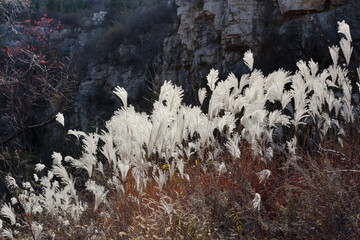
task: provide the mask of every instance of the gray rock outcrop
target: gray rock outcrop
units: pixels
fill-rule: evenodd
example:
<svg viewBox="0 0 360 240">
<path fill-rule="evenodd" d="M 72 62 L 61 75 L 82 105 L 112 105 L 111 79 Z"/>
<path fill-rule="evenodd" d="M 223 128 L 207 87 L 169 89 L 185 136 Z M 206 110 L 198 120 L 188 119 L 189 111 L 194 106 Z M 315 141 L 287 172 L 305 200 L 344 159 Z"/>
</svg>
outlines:
<svg viewBox="0 0 360 240">
<path fill-rule="evenodd" d="M 330 7 L 326 5 L 324 0 L 310 0 L 306 1 L 292 0 L 265 1 L 247 0 L 242 1 L 232 0 L 207 0 L 199 1 L 177 0 L 178 9 L 177 14 L 180 21 L 177 33 L 168 37 L 164 42 L 164 47 L 162 72 L 158 82 L 159 86 L 165 80 L 171 79 L 184 87 L 186 91 L 190 92 L 197 86 L 202 85 L 210 68 L 217 68 L 222 73 L 234 72 L 239 75 L 247 71 L 246 67 L 242 62 L 243 53 L 249 49 L 254 52 L 256 57 L 255 64 L 266 72 L 282 67 L 293 71 L 296 61 L 302 59 L 308 59 L 313 58 L 323 63 L 328 59 L 328 46 L 338 44 L 339 38 L 337 31 L 337 21 L 345 20 L 350 26 L 355 37 L 355 46 L 359 45 L 359 39 L 356 38 L 359 24 L 359 2 L 349 3 L 343 6 L 346 2 L 338 1 Z"/>
</svg>

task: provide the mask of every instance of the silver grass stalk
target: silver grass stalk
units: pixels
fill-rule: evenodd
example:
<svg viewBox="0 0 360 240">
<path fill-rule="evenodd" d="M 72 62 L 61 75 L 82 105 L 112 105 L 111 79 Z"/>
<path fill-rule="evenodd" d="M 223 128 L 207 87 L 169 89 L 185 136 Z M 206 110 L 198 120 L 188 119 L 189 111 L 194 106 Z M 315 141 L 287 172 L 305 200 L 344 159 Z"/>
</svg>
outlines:
<svg viewBox="0 0 360 240">
<path fill-rule="evenodd" d="M 266 99 L 273 103 L 276 101 L 281 101 L 282 99 L 284 88 L 287 83 L 291 82 L 291 79 L 289 75 L 289 72 L 285 72 L 284 70 L 279 70 L 271 74 L 266 78 L 264 87 L 267 92 L 266 95 Z"/>
<path fill-rule="evenodd" d="M 267 169 L 265 169 L 263 170 L 258 173 L 257 174 L 259 179 L 260 185 L 262 182 L 266 182 L 270 176 L 271 175 L 271 171 Z"/>
<path fill-rule="evenodd" d="M 43 224 L 38 223 L 34 221 L 31 223 L 31 227 L 35 238 L 37 238 L 37 239 L 41 237 L 41 234 L 43 230 Z"/>
<path fill-rule="evenodd" d="M 283 111 L 286 107 L 291 101 L 293 97 L 293 95 L 291 91 L 285 91 L 282 96 L 281 99 L 282 109 Z"/>
<path fill-rule="evenodd" d="M 316 116 L 320 116 L 320 114 L 322 103 L 318 97 L 314 94 L 311 98 L 306 100 L 307 104 L 307 106 L 309 109 L 308 113 L 312 118 L 315 121 Z"/>
<path fill-rule="evenodd" d="M 60 165 L 53 165 L 53 167 L 52 171 L 54 174 L 56 176 L 62 179 L 62 181 L 70 187 L 71 191 L 75 194 L 74 182 L 71 176 L 70 174 L 70 177 L 64 166 Z"/>
<path fill-rule="evenodd" d="M 35 171 L 38 172 L 42 171 L 45 167 L 45 165 L 40 163 L 39 163 L 35 165 L 36 167 L 35 166 Z"/>
<path fill-rule="evenodd" d="M 299 109 L 295 110 L 294 116 L 292 122 L 295 127 L 298 127 L 299 125 L 303 125 L 306 123 L 301 120 L 310 116 L 308 113 L 307 115 L 308 111 L 308 110 L 304 108 L 301 109 Z"/>
<path fill-rule="evenodd" d="M 85 169 L 90 177 L 92 176 L 93 168 L 95 165 L 97 161 L 96 157 L 92 154 L 85 153 L 82 157 L 78 160 L 75 159 L 71 161 L 71 165 L 76 168 L 81 169 Z"/>
<path fill-rule="evenodd" d="M 181 158 L 177 160 L 176 163 L 176 167 L 178 168 L 181 178 L 185 177 L 184 176 L 184 163 L 182 158 Z"/>
<path fill-rule="evenodd" d="M 101 153 L 106 157 L 109 162 L 110 163 L 114 163 L 116 159 L 116 150 L 114 147 L 113 137 L 112 134 L 102 131 L 102 135 L 100 136 L 101 140 L 105 143 L 101 149 Z"/>
<path fill-rule="evenodd" d="M 344 19 L 343 21 L 339 22 L 338 20 L 337 24 L 338 22 L 338 33 L 340 33 L 344 34 L 347 40 L 351 42 L 352 40 L 350 32 L 350 28 L 348 24 L 347 24 Z"/>
<path fill-rule="evenodd" d="M 253 65 L 254 61 L 253 54 L 251 51 L 252 50 L 249 50 L 245 52 L 243 59 L 246 65 L 249 67 L 250 71 L 254 70 L 253 69 Z"/>
<path fill-rule="evenodd" d="M 256 193 L 255 192 L 255 196 L 253 200 L 252 201 L 252 205 L 254 209 L 260 211 L 261 199 L 261 198 L 260 194 Z"/>
<path fill-rule="evenodd" d="M 230 73 L 227 78 L 226 81 L 229 82 L 230 89 L 231 88 L 237 89 L 239 84 L 238 85 L 238 80 L 236 76 L 234 75 L 236 74 Z"/>
<path fill-rule="evenodd" d="M 115 89 L 115 91 L 113 91 L 121 100 L 124 106 L 125 109 L 127 106 L 127 100 L 128 94 L 126 90 L 124 88 L 117 86 Z"/>
<path fill-rule="evenodd" d="M 64 118 L 63 114 L 59 112 L 56 116 L 56 121 L 59 122 L 63 127 L 64 125 Z"/>
<path fill-rule="evenodd" d="M 304 79 L 309 79 L 310 77 L 310 71 L 308 67 L 307 66 L 306 62 L 305 62 L 302 60 L 301 60 L 296 63 L 296 64 L 299 70 L 301 75 L 302 75 Z"/>
<path fill-rule="evenodd" d="M 337 83 L 338 73 L 340 72 L 341 68 L 341 67 L 337 65 L 337 66 L 332 65 L 327 68 L 327 72 L 328 71 L 330 75 L 330 79 L 328 80 L 327 81 L 328 86 L 337 87 L 338 87 Z"/>
<path fill-rule="evenodd" d="M 286 142 L 288 149 L 289 153 L 293 156 L 297 155 L 296 154 L 297 144 L 297 139 L 295 135 L 291 140 Z"/>
<path fill-rule="evenodd" d="M 88 180 L 85 185 L 88 191 L 90 191 L 94 194 L 95 200 L 94 209 L 93 211 L 95 212 L 101 203 L 105 201 L 106 200 L 106 196 L 108 191 L 105 191 L 105 190 L 104 186 L 100 186 L 95 183 L 96 182 L 92 180 Z"/>
<path fill-rule="evenodd" d="M 13 208 L 9 205 L 11 204 L 5 203 L 2 207 L 0 212 L 3 217 L 4 215 L 4 217 L 9 219 L 11 224 L 11 225 L 15 225 L 16 223 L 16 218 Z"/>
<path fill-rule="evenodd" d="M 62 165 L 61 160 L 62 162 L 62 155 L 59 153 L 55 152 L 54 151 L 52 155 L 53 161 L 53 165 Z"/>
<path fill-rule="evenodd" d="M 165 196 L 161 198 L 160 203 L 160 208 L 164 210 L 166 212 L 169 217 L 169 223 L 173 222 L 172 221 L 173 214 L 176 213 L 175 208 L 174 210 L 174 206 L 171 202 L 171 198 Z M 165 200 L 168 199 L 169 201 L 169 203 Z"/>
<path fill-rule="evenodd" d="M 291 124 L 290 121 L 290 117 L 282 114 L 283 113 L 279 110 L 275 110 L 275 111 L 270 112 L 268 117 L 269 121 L 268 126 L 271 128 L 277 128 L 276 124 L 280 123 L 281 125 L 288 126 Z"/>
<path fill-rule="evenodd" d="M 313 59 L 311 59 L 308 64 L 309 66 L 310 71 L 312 76 L 315 76 L 319 69 L 318 64 L 313 61 Z"/>
<path fill-rule="evenodd" d="M 352 45 L 351 47 L 351 42 L 348 40 L 344 38 L 343 37 L 340 41 L 340 46 L 346 61 L 346 63 L 349 67 L 349 64 L 351 56 L 353 49 Z"/>
<path fill-rule="evenodd" d="M 159 176 L 160 177 L 156 176 L 155 171 L 153 171 L 153 177 L 158 186 L 160 191 L 162 191 L 163 185 L 166 183 L 167 179 L 167 175 L 163 170 L 159 169 L 158 172 Z"/>
<path fill-rule="evenodd" d="M 68 134 L 70 135 L 74 135 L 77 139 L 79 142 L 80 138 L 81 137 L 85 137 L 86 135 L 84 132 L 75 130 L 68 130 Z"/>
<path fill-rule="evenodd" d="M 224 116 L 222 116 L 219 120 L 217 124 L 217 128 L 221 131 L 223 131 L 224 127 L 227 127 L 227 134 L 229 137 L 229 134 L 233 132 L 236 127 L 236 123 L 235 125 L 236 120 L 234 114 L 233 114 L 230 112 L 225 112 Z"/>
<path fill-rule="evenodd" d="M 209 74 L 207 76 L 207 80 L 208 84 L 207 84 L 212 92 L 215 88 L 215 84 L 218 79 L 218 74 L 219 74 L 218 70 L 212 69 L 211 69 Z"/>
<path fill-rule="evenodd" d="M 170 112 L 172 112 L 177 111 L 181 104 L 182 99 L 183 95 L 183 89 L 179 87 L 174 85 L 169 81 L 165 81 L 160 90 L 160 93 L 158 102 L 161 104 L 165 104 L 165 105 Z"/>
<path fill-rule="evenodd" d="M 11 188 L 19 188 L 17 184 L 16 185 L 16 181 L 9 173 L 5 178 L 5 180 L 7 184 L 8 187 Z"/>
<path fill-rule="evenodd" d="M 85 153 L 87 153 L 95 155 L 97 151 L 97 147 L 98 141 L 100 137 L 98 134 L 92 133 L 87 134 L 89 135 L 85 135 L 82 141 L 83 141 L 83 146 Z"/>
<path fill-rule="evenodd" d="M 339 51 L 339 47 L 337 46 L 331 46 L 333 47 L 329 47 L 329 51 L 334 65 L 335 67 L 338 63 Z"/>
<path fill-rule="evenodd" d="M 128 172 L 130 168 L 130 166 L 129 161 L 124 161 L 118 160 L 117 162 L 117 166 L 120 172 L 122 181 L 125 182 L 127 177 Z"/>
<path fill-rule="evenodd" d="M 348 70 L 345 68 L 341 68 L 340 66 L 337 70 L 337 84 L 338 86 L 342 86 L 343 82 L 346 81 L 347 81 L 348 77 L 347 78 L 348 74 Z"/>
<path fill-rule="evenodd" d="M 240 80 L 239 89 L 238 88 L 239 92 L 242 92 L 246 86 L 248 86 L 250 82 L 250 76 L 249 74 L 245 74 L 241 76 Z"/>
<path fill-rule="evenodd" d="M 237 133 L 233 136 L 234 137 L 228 139 L 227 143 L 225 145 L 227 149 L 234 158 L 241 158 L 241 152 L 239 147 L 240 141 L 241 143 L 241 138 L 239 137 Z"/>
<path fill-rule="evenodd" d="M 97 165 L 96 170 L 99 171 L 101 173 L 102 173 L 103 176 L 105 176 L 104 168 L 102 162 L 98 161 L 96 167 Z"/>
<path fill-rule="evenodd" d="M 198 92 L 199 101 L 202 106 L 204 100 L 206 96 L 206 90 L 205 88 L 201 88 Z"/>
<path fill-rule="evenodd" d="M 223 162 L 219 165 L 218 170 L 219 175 L 221 175 L 227 172 L 227 170 L 226 166 L 224 162 Z"/>
<path fill-rule="evenodd" d="M 11 204 L 14 205 L 18 203 L 18 200 L 14 197 L 13 196 L 10 200 Z"/>
<path fill-rule="evenodd" d="M 4 228 L 1 234 L 2 238 L 7 239 L 11 239 L 9 240 L 15 239 L 13 235 L 13 231 L 12 230 L 8 228 Z"/>
</svg>

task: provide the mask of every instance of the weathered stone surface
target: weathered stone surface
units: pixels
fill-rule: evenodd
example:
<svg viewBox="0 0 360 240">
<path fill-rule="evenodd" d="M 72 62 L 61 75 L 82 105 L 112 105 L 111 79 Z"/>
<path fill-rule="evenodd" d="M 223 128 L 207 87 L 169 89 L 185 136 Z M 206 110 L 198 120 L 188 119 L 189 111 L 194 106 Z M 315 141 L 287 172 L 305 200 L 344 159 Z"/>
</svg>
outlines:
<svg viewBox="0 0 360 240">
<path fill-rule="evenodd" d="M 293 11 L 307 11 L 311 10 L 316 11 L 320 11 L 324 9 L 325 1 L 326 0 L 278 0 L 278 2 L 280 9 L 281 13 L 287 13 Z"/>
<path fill-rule="evenodd" d="M 293 70 L 297 60 L 312 57 L 320 61 L 327 58 L 329 41 L 331 38 L 331 44 L 338 44 L 337 21 L 344 19 L 349 23 L 353 34 L 357 35 L 357 28 L 359 20 L 356 15 L 356 10 L 350 6 L 340 7 L 333 11 L 321 12 L 324 8 L 325 0 L 282 0 L 276 1 L 270 0 L 266 1 L 246 0 L 241 1 L 235 0 L 207 0 L 201 1 L 177 0 L 178 9 L 177 14 L 180 22 L 177 32 L 164 41 L 163 63 L 161 73 L 157 80 L 157 84 L 161 85 L 164 80 L 172 80 L 178 84 L 182 85 L 186 92 L 192 92 L 194 86 L 203 85 L 210 68 L 217 68 L 223 73 L 232 72 L 240 75 L 248 70 L 242 61 L 243 53 L 250 48 L 255 54 L 255 64 L 269 72 L 281 67 Z M 257 55 L 262 56 L 259 60 Z"/>
<path fill-rule="evenodd" d="M 264 18 L 265 5 L 263 1 L 249 0 L 240 1 L 236 0 L 204 0 L 202 4 L 187 0 L 179 0 L 175 2 L 179 5 L 177 13 L 180 20 L 180 24 L 176 35 L 168 38 L 164 43 L 164 62 L 159 83 L 160 85 L 163 80 L 170 79 L 182 85 L 186 89 L 192 89 L 192 85 L 191 81 L 203 79 L 211 67 L 217 68 L 221 71 L 235 66 L 242 57 L 242 53 L 250 48 L 257 49 L 257 43 L 261 40 L 264 30 L 263 22 Z"/>
<path fill-rule="evenodd" d="M 80 86 L 75 103 L 76 118 L 74 120 L 73 124 L 80 127 L 85 131 L 90 131 L 89 127 L 94 126 L 99 127 L 103 123 L 100 119 L 104 119 L 104 115 L 111 113 L 115 110 L 119 103 L 112 92 L 117 85 L 123 87 L 128 91 L 128 96 L 132 99 L 138 99 L 141 89 L 146 86 L 147 76 L 141 71 L 132 67 L 113 66 L 109 63 L 90 63 L 88 67 L 88 74 Z"/>
<path fill-rule="evenodd" d="M 324 0 L 266 0 L 262 1 L 254 0 L 205 0 L 201 1 L 185 0 L 175 0 L 178 6 L 177 13 L 179 24 L 174 28 L 174 33 L 166 38 L 163 44 L 163 54 L 158 56 L 159 61 L 151 66 L 144 66 L 137 68 L 121 61 L 136 53 L 137 49 L 135 45 L 123 43 L 112 52 L 107 54 L 107 59 L 98 59 L 88 65 L 86 77 L 81 80 L 75 105 L 76 112 L 70 119 L 71 123 L 85 130 L 101 121 L 102 116 L 111 113 L 116 107 L 118 102 L 111 92 L 115 86 L 122 86 L 127 90 L 131 99 L 138 100 L 142 98 L 142 89 L 147 88 L 147 84 L 153 77 L 158 87 L 166 80 L 171 80 L 178 84 L 182 85 L 186 93 L 195 95 L 195 87 L 204 86 L 210 68 L 216 68 L 222 73 L 234 72 L 237 76 L 249 70 L 242 61 L 243 53 L 250 48 L 255 54 L 255 67 L 271 71 L 280 67 L 292 70 L 297 60 L 313 58 L 319 62 L 328 57 L 328 44 L 338 44 L 337 21 L 345 20 L 350 26 L 355 47 L 359 48 L 360 36 L 359 22 L 360 16 L 359 4 L 350 3 L 344 6 L 338 7 L 333 11 L 317 13 L 324 7 Z M 105 30 L 85 22 L 82 27 L 62 29 L 52 41 L 62 39 L 61 54 L 70 54 L 81 50 L 88 41 L 95 39 L 102 34 Z M 11 30 L 4 27 L 0 31 L 7 45 L 15 45 L 20 41 L 24 41 L 20 35 L 10 34 Z M 331 4 L 344 4 L 343 0 L 331 0 Z M 154 70 L 155 74 L 150 78 L 148 74 L 149 69 Z M 193 103 L 193 99 L 185 99 L 185 102 Z M 91 15 L 87 18 L 91 23 Z"/>
</svg>

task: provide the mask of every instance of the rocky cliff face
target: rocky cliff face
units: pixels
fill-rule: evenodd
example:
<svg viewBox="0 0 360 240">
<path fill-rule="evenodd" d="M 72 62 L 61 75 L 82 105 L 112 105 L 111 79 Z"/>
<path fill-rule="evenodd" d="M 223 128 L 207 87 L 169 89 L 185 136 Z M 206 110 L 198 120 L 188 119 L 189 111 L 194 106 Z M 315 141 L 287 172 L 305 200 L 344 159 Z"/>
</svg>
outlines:
<svg viewBox="0 0 360 240">
<path fill-rule="evenodd" d="M 166 39 L 164 43 L 164 63 L 161 75 L 161 79 L 171 79 L 183 85 L 188 90 L 192 87 L 188 83 L 196 79 L 203 78 L 211 67 L 218 68 L 220 72 L 237 71 L 244 69 L 244 64 L 240 61 L 244 52 L 249 49 L 255 50 L 259 47 L 258 45 L 263 39 L 266 25 L 265 23 L 267 15 L 273 12 L 274 8 L 270 1 L 265 1 L 247 0 L 243 1 L 229 0 L 215 0 L 195 1 L 177 0 L 178 9 L 177 14 L 180 20 L 180 24 L 176 34 Z"/>
<path fill-rule="evenodd" d="M 162 36 L 155 39 L 147 34 L 139 38 L 148 38 L 150 42 L 157 42 L 163 46 L 153 55 L 151 63 L 133 65 L 127 59 L 135 52 L 140 52 L 140 58 L 145 51 L 139 51 L 136 45 L 123 42 L 115 46 L 103 57 L 88 59 L 80 56 L 81 61 L 85 61 L 86 72 L 80 81 L 73 113 L 68 113 L 68 119 L 71 127 L 79 128 L 86 131 L 93 127 L 99 126 L 109 117 L 119 104 L 112 92 L 115 86 L 122 86 L 128 91 L 131 103 L 136 105 L 139 101 L 143 100 L 149 86 L 153 84 L 158 87 L 166 80 L 171 80 L 183 87 L 186 93 L 185 103 L 193 103 L 196 99 L 196 89 L 206 84 L 206 76 L 211 68 L 219 69 L 221 75 L 225 76 L 230 72 L 234 72 L 238 76 L 249 71 L 242 61 L 243 53 L 250 48 L 255 54 L 255 67 L 268 72 L 281 67 L 290 70 L 295 70 L 296 60 L 313 58 L 322 65 L 329 64 L 328 45 L 338 45 L 337 21 L 345 20 L 351 27 L 355 50 L 360 50 L 360 1 L 334 0 L 329 1 L 319 0 L 205 0 L 176 0 L 177 12 L 177 21 L 171 30 L 159 27 L 157 31 L 165 32 L 166 38 Z M 82 26 L 65 28 L 61 30 L 59 35 L 62 39 L 62 53 L 67 54 L 75 53 L 84 49 L 90 40 L 98 39 L 107 30 L 98 22 L 93 22 L 92 15 L 81 19 Z M 87 52 L 96 50 L 96 46 L 88 45 Z"/>
<path fill-rule="evenodd" d="M 98 113 L 106 111 L 108 105 L 100 104 L 95 107 L 92 102 L 81 100 L 93 95 L 95 90 L 102 95 L 109 95 L 112 87 L 118 85 L 125 87 L 129 92 L 129 96 L 136 101 L 143 98 L 143 89 L 147 88 L 149 80 L 159 87 L 166 80 L 171 80 L 182 86 L 186 92 L 185 102 L 193 104 L 196 97 L 196 89 L 205 84 L 207 75 L 210 68 L 217 68 L 223 76 L 232 71 L 238 76 L 248 71 L 242 60 L 243 53 L 250 48 L 255 54 L 255 67 L 262 69 L 269 72 L 281 67 L 290 70 L 296 70 L 295 66 L 296 60 L 313 58 L 322 65 L 329 64 L 328 46 L 338 44 L 337 21 L 345 20 L 350 25 L 354 41 L 355 49 L 359 49 L 360 37 L 360 3 L 334 0 L 326 4 L 324 0 L 265 0 L 261 1 L 253 0 L 176 0 L 178 23 L 175 27 L 175 31 L 164 40 L 163 47 L 163 52 L 158 55 L 159 61 L 154 64 L 155 73 L 151 79 L 145 69 L 134 69 L 130 66 L 114 66 L 110 63 L 92 64 L 88 66 L 88 79 L 81 84 L 77 106 L 81 126 L 86 129 L 89 124 L 88 116 L 94 116 L 95 108 Z M 118 54 L 134 50 L 124 45 L 118 47 Z"/>
<path fill-rule="evenodd" d="M 276 1 L 270 0 L 259 1 L 253 0 L 207 0 L 199 1 L 177 0 L 178 9 L 177 13 L 180 23 L 176 34 L 172 35 L 164 41 L 163 65 L 159 85 L 163 80 L 171 79 L 185 87 L 186 91 L 191 92 L 193 87 L 203 84 L 200 80 L 204 80 L 209 69 L 213 67 L 218 69 L 224 74 L 231 72 L 242 74 L 248 70 L 242 62 L 243 53 L 250 48 L 256 54 L 255 65 L 267 72 L 282 67 L 293 71 L 297 60 L 313 58 L 323 63 L 328 59 L 328 46 L 338 44 L 339 38 L 337 32 L 337 21 L 344 20 L 350 24 L 355 45 L 359 47 L 359 2 L 348 3 L 334 0 L 326 4 L 324 0 L 280 0 Z"/>
</svg>

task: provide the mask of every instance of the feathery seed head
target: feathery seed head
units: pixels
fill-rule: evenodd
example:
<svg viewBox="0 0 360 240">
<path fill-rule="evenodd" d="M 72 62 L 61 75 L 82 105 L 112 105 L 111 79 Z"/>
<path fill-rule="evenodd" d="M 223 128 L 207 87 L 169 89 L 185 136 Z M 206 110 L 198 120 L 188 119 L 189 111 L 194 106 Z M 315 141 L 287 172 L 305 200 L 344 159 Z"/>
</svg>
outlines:
<svg viewBox="0 0 360 240">
<path fill-rule="evenodd" d="M 253 200 L 252 199 L 252 204 L 254 209 L 260 211 L 261 199 L 261 198 L 260 194 L 256 193 L 255 192 L 255 196 Z"/>
<path fill-rule="evenodd" d="M 62 165 L 61 160 L 62 162 L 62 157 L 60 153 L 55 152 L 54 151 L 52 155 L 53 161 L 53 165 Z"/>
<path fill-rule="evenodd" d="M 338 64 L 339 48 L 338 46 L 331 46 L 333 47 L 329 47 L 329 51 L 333 62 L 335 66 Z"/>
<path fill-rule="evenodd" d="M 254 70 L 253 69 L 253 65 L 254 61 L 253 54 L 251 51 L 252 50 L 249 50 L 245 52 L 243 59 L 246 65 L 249 67 L 250 71 Z"/>
<path fill-rule="evenodd" d="M 64 118 L 63 113 L 61 113 L 59 112 L 56 116 L 56 121 L 60 123 L 60 124 L 64 126 Z"/>
<path fill-rule="evenodd" d="M 126 90 L 124 88 L 117 86 L 115 89 L 114 93 L 120 98 L 124 106 L 125 109 L 127 106 L 127 100 L 128 94 Z"/>
<path fill-rule="evenodd" d="M 206 96 L 206 90 L 205 88 L 201 88 L 198 92 L 199 101 L 202 106 L 204 100 Z"/>
<path fill-rule="evenodd" d="M 350 31 L 349 25 L 344 21 L 346 20 L 344 20 L 340 22 L 338 20 L 337 24 L 338 22 L 338 33 L 340 33 L 344 34 L 347 40 L 351 42 L 352 40 L 351 36 Z"/>
<path fill-rule="evenodd" d="M 219 74 L 218 70 L 212 69 L 211 69 L 209 74 L 207 76 L 207 80 L 208 84 L 207 84 L 212 92 L 215 88 L 215 84 L 218 80 L 218 76 Z"/>
<path fill-rule="evenodd" d="M 16 221 L 16 217 L 13 209 L 10 205 L 11 204 L 5 203 L 1 209 L 0 213 L 1 213 L 2 217 L 3 215 L 4 217 L 9 219 L 11 223 L 11 225 L 15 225 Z"/>
<path fill-rule="evenodd" d="M 17 184 L 16 185 L 16 181 L 10 174 L 6 176 L 5 179 L 6 182 L 9 188 L 19 188 Z"/>
<path fill-rule="evenodd" d="M 352 45 L 351 47 L 351 42 L 348 40 L 344 38 L 343 37 L 340 41 L 340 46 L 346 61 L 346 64 L 349 65 L 353 49 Z"/>
<path fill-rule="evenodd" d="M 35 165 L 36 167 L 35 166 L 35 171 L 38 172 L 42 171 L 45 167 L 45 165 L 40 163 L 39 163 Z"/>
</svg>

